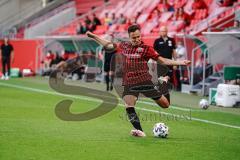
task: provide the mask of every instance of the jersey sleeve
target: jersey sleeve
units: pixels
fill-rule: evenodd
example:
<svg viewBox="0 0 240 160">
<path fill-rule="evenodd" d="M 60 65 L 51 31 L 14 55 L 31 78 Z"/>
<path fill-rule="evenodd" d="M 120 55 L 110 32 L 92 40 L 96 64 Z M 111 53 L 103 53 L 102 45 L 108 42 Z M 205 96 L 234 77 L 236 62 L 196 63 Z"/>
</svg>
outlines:
<svg viewBox="0 0 240 160">
<path fill-rule="evenodd" d="M 124 43 L 125 42 L 120 42 L 122 43 L 114 43 L 114 46 L 116 46 L 116 53 L 121 53 L 123 49 Z"/>
<path fill-rule="evenodd" d="M 147 53 L 146 51 L 144 58 L 145 56 L 146 60 L 152 59 L 156 61 L 157 61 L 159 56 L 161 56 L 151 47 L 149 47 Z"/>
</svg>

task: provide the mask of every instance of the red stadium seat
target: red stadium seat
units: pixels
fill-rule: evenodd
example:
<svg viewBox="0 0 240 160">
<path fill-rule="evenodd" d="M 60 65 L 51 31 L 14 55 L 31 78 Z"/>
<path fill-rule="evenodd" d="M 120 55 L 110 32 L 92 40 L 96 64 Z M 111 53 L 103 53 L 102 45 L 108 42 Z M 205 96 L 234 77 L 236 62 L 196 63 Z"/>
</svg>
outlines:
<svg viewBox="0 0 240 160">
<path fill-rule="evenodd" d="M 195 20 L 199 20 L 203 19 L 207 17 L 207 10 L 205 9 L 198 9 L 196 10 L 195 11 L 194 18 Z"/>
<path fill-rule="evenodd" d="M 184 6 L 186 4 L 187 0 L 177 0 L 179 1 L 175 1 L 174 8 L 177 9 L 175 8 L 180 8 Z"/>
<path fill-rule="evenodd" d="M 170 21 L 168 24 L 169 28 L 168 29 L 169 31 L 176 32 L 180 31 L 184 28 L 185 24 L 185 22 L 181 20 L 179 21 Z"/>
<path fill-rule="evenodd" d="M 77 12 L 78 15 L 83 14 L 89 11 L 89 9 L 90 11 L 92 7 L 95 7 L 100 6 L 104 4 L 104 1 L 102 0 L 90 0 L 92 1 L 84 0 L 75 0 Z"/>
<path fill-rule="evenodd" d="M 174 12 L 165 12 L 163 13 L 162 13 L 160 18 L 160 22 L 166 22 L 167 21 L 172 17 L 173 13 Z"/>
<path fill-rule="evenodd" d="M 108 26 L 104 25 L 99 25 L 101 26 L 97 26 L 96 31 L 95 29 L 94 33 L 99 34 L 103 34 L 108 30 Z"/>
<path fill-rule="evenodd" d="M 157 33 L 158 34 L 160 30 L 160 27 L 155 27 L 154 29 L 153 27 L 152 33 L 155 33 L 153 34 Z"/>
<path fill-rule="evenodd" d="M 117 29 L 118 32 L 125 32 L 127 27 L 127 24 L 121 24 L 123 25 L 119 25 Z"/>
<path fill-rule="evenodd" d="M 215 24 L 219 25 L 219 22 L 224 21 L 224 18 L 232 16 L 233 12 L 232 10 L 224 11 L 228 8 L 224 7 L 220 7 L 214 0 L 204 0 L 207 5 L 208 3 L 208 9 L 199 9 L 194 12 L 192 9 L 193 0 L 191 1 L 183 0 L 175 1 L 175 8 L 183 7 L 185 12 L 189 15 L 189 23 L 186 24 L 182 21 L 169 21 L 174 13 L 172 12 L 162 12 L 158 21 L 150 18 L 153 17 L 154 9 L 158 7 L 162 7 L 162 4 L 159 4 L 159 0 L 148 1 L 142 0 L 133 0 L 129 1 L 123 0 L 116 1 L 110 0 L 111 4 L 107 6 L 102 10 L 95 13 L 102 20 L 106 12 L 109 13 L 109 17 L 114 12 L 117 18 L 122 12 L 127 19 L 131 20 L 136 17 L 137 11 L 141 13 L 136 22 L 141 25 L 143 28 L 147 26 L 144 30 L 144 32 L 146 35 L 158 33 L 159 31 L 159 26 L 165 25 L 169 24 L 169 28 L 172 33 L 176 32 L 180 32 L 185 27 L 186 30 L 192 33 L 199 33 L 207 29 L 208 25 L 204 21 L 208 16 L 213 18 L 209 18 L 208 24 L 212 25 Z M 82 12 L 87 13 L 93 5 L 100 5 L 104 3 L 103 0 L 91 0 L 93 1 L 85 0 L 75 0 L 78 13 Z M 126 32 L 127 24 L 120 25 L 116 24 L 118 25 L 113 25 L 108 28 L 107 26 L 98 26 L 94 33 L 103 34 L 108 31 L 113 32 Z M 72 23 L 65 28 L 59 29 L 52 33 L 67 34 L 76 34 L 76 28 L 79 22 L 85 20 L 83 19 L 73 21 Z M 152 21 L 155 20 L 154 24 Z"/>
</svg>

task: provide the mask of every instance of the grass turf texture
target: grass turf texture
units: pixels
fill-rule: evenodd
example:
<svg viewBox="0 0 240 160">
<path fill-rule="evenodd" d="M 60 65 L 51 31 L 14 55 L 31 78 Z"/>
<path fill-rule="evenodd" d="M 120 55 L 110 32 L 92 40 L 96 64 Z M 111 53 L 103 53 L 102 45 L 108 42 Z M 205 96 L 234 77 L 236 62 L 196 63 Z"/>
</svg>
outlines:
<svg viewBox="0 0 240 160">
<path fill-rule="evenodd" d="M 138 138 L 129 136 L 129 132 L 132 128 L 130 124 L 126 119 L 124 107 L 121 105 L 111 112 L 99 118 L 83 122 L 68 122 L 60 120 L 55 116 L 54 109 L 56 104 L 61 100 L 71 98 L 52 94 L 43 93 L 7 86 L 2 84 L 33 88 L 51 92 L 55 92 L 48 87 L 47 79 L 37 78 L 27 78 L 23 79 L 12 79 L 9 81 L 0 81 L 0 160 L 40 160 L 55 160 L 63 159 L 67 160 L 92 159 L 165 159 L 169 160 L 176 159 L 197 159 L 201 160 L 216 159 L 238 159 L 240 156 L 240 129 L 232 128 L 200 122 L 187 119 L 173 119 L 162 114 L 140 110 L 141 109 L 148 109 L 176 115 L 190 116 L 206 120 L 233 125 L 240 126 L 240 108 L 221 108 L 212 106 L 206 111 L 198 108 L 198 102 L 202 97 L 193 96 L 174 92 L 171 93 L 172 104 L 178 108 L 186 110 L 170 108 L 165 110 L 150 104 L 146 104 L 139 102 L 137 105 L 143 127 L 147 135 L 147 138 Z M 72 98 L 74 101 L 71 111 L 75 113 L 84 112 L 98 106 L 97 102 Z M 155 123 L 161 121 L 165 123 L 170 127 L 170 136 L 166 139 L 154 138 L 152 135 L 152 128 Z M 102 89 L 106 87 L 104 85 L 80 83 L 80 85 Z M 142 99 L 142 101 L 150 102 L 152 101 L 147 99 Z M 158 118 L 148 118 L 153 115 Z M 187 110 L 191 108 L 191 113 Z"/>
</svg>

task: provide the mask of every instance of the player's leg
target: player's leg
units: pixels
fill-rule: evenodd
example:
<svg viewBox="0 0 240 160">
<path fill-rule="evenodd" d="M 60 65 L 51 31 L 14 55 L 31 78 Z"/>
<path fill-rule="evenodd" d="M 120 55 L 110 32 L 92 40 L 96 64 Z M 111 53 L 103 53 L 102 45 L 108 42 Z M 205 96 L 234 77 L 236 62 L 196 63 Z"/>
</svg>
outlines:
<svg viewBox="0 0 240 160">
<path fill-rule="evenodd" d="M 11 72 L 10 74 L 11 70 L 11 66 L 10 61 L 11 63 L 10 58 L 7 58 L 6 67 L 7 65 L 7 70 L 8 72 L 6 74 L 5 79 L 8 80 L 10 76 Z"/>
<path fill-rule="evenodd" d="M 142 129 L 139 118 L 135 110 L 135 107 L 134 109 L 137 99 L 137 97 L 133 95 L 125 95 L 123 98 L 123 99 L 125 103 L 126 111 L 129 119 L 135 129 L 143 131 L 142 130 Z"/>
<path fill-rule="evenodd" d="M 154 86 L 154 90 L 150 90 L 146 92 L 141 92 L 143 95 L 154 100 L 160 107 L 164 108 L 168 108 L 170 104 L 170 93 L 169 95 L 167 80 L 168 82 L 169 77 L 165 76 L 166 77 L 161 77 L 158 79 L 158 83 L 157 85 L 152 83 L 151 81 L 147 82 L 145 82 L 145 85 Z"/>
<path fill-rule="evenodd" d="M 156 103 L 161 107 L 164 108 L 168 108 L 170 104 L 170 94 L 168 93 L 169 94 L 162 95 L 160 98 L 156 99 L 153 98 Z"/>
<path fill-rule="evenodd" d="M 145 96 L 150 98 L 154 100 L 160 107 L 164 108 L 168 108 L 170 104 L 170 94 L 168 93 L 164 93 L 164 94 L 158 91 L 159 90 L 153 90 L 155 91 L 151 91 L 151 93 L 144 93 Z"/>
<path fill-rule="evenodd" d="M 113 89 L 114 76 L 114 72 L 112 71 L 109 72 L 110 88 L 111 92 Z"/>
<path fill-rule="evenodd" d="M 106 90 L 109 91 L 109 80 L 110 82 L 109 76 L 109 72 L 105 72 L 105 78 L 106 86 Z"/>
<path fill-rule="evenodd" d="M 6 61 L 2 56 L 2 74 L 3 74 L 1 78 L 3 81 L 5 79 L 6 69 L 5 71 L 6 65 Z"/>
<path fill-rule="evenodd" d="M 110 69 L 110 65 L 107 60 L 106 62 L 105 60 L 104 65 L 104 70 L 105 80 L 106 86 L 106 90 L 109 91 L 109 84 L 110 80 L 109 75 Z"/>
<path fill-rule="evenodd" d="M 139 93 L 137 92 L 132 92 L 129 87 L 125 86 L 124 89 L 122 96 L 123 98 L 124 104 L 125 102 L 126 112 L 127 114 L 130 122 L 135 129 L 131 131 L 132 136 L 145 137 L 145 134 L 142 129 L 139 118 L 135 110 L 136 101 L 137 101 Z"/>
<path fill-rule="evenodd" d="M 153 99 L 157 104 L 163 108 L 168 108 L 170 104 L 170 100 L 169 87 L 168 85 L 170 78 L 167 74 L 167 76 L 160 77 L 158 78 L 159 88 L 160 93 L 162 93 L 161 97 L 153 98 Z"/>
</svg>

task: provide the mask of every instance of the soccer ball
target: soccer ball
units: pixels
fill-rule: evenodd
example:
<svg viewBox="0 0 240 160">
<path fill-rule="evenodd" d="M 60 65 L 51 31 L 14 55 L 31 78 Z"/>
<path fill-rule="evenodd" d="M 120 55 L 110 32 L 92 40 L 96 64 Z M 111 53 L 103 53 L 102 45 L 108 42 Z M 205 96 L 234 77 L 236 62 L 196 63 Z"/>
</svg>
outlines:
<svg viewBox="0 0 240 160">
<path fill-rule="evenodd" d="M 169 131 L 168 126 L 167 126 L 163 123 L 156 123 L 153 128 L 153 135 L 156 137 L 166 138 L 168 135 Z"/>
<path fill-rule="evenodd" d="M 207 100 L 205 99 L 201 99 L 199 103 L 199 107 L 203 109 L 207 109 L 209 106 L 209 104 Z"/>
</svg>

